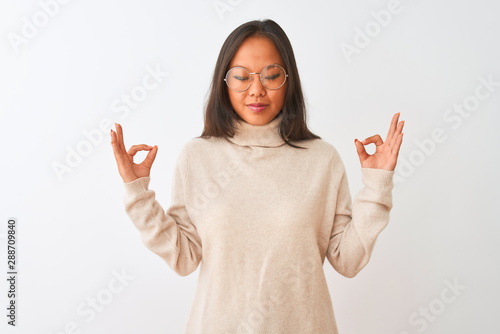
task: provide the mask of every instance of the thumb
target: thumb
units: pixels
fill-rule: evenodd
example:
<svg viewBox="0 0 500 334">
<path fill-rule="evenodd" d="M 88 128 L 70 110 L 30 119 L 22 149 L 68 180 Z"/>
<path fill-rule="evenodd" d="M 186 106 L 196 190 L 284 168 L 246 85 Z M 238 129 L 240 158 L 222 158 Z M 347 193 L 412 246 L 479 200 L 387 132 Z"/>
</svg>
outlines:
<svg viewBox="0 0 500 334">
<path fill-rule="evenodd" d="M 151 168 L 152 165 L 156 156 L 158 149 L 157 145 L 155 145 L 148 153 L 146 157 L 143 162 L 143 165 L 147 166 L 147 167 Z"/>
</svg>

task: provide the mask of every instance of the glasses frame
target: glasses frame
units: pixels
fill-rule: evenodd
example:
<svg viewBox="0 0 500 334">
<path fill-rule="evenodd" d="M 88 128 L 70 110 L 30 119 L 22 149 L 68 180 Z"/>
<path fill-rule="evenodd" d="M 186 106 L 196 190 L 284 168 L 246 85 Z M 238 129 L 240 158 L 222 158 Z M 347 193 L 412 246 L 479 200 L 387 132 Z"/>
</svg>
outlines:
<svg viewBox="0 0 500 334">
<path fill-rule="evenodd" d="M 262 72 L 249 72 L 246 68 L 239 66 L 233 67 L 228 70 L 224 79 L 228 88 L 234 91 L 239 92 L 243 92 L 249 89 L 252 83 L 253 78 L 252 74 L 258 74 L 259 76 L 260 81 L 264 88 L 271 90 L 276 90 L 282 87 L 285 83 L 287 79 L 288 75 L 285 70 L 281 65 L 277 64 L 271 64 L 266 66 L 260 71 Z M 279 87 L 275 88 L 269 88 L 264 85 L 261 74 L 268 66 L 277 66 L 282 69 L 285 74 L 285 78 L 283 82 Z M 228 80 L 227 80 L 229 72 L 236 68 L 240 68 L 244 70 L 248 73 L 250 77 L 250 81 L 249 82 L 248 87 L 243 90 L 236 90 L 230 87 L 229 88 Z"/>
</svg>

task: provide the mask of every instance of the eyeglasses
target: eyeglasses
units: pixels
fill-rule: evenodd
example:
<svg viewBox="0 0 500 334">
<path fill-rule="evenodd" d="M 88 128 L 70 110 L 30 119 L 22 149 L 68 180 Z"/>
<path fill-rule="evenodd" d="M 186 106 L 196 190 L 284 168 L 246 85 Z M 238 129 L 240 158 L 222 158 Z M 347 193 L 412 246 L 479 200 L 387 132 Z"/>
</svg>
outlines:
<svg viewBox="0 0 500 334">
<path fill-rule="evenodd" d="M 243 67 L 232 67 L 227 73 L 224 80 L 229 88 L 238 92 L 242 92 L 246 90 L 250 87 L 252 80 L 252 74 L 259 74 L 260 80 L 263 86 L 268 89 L 275 90 L 283 86 L 288 76 L 285 71 L 284 68 L 277 64 L 272 64 L 267 66 L 259 73 L 251 73 Z"/>
</svg>

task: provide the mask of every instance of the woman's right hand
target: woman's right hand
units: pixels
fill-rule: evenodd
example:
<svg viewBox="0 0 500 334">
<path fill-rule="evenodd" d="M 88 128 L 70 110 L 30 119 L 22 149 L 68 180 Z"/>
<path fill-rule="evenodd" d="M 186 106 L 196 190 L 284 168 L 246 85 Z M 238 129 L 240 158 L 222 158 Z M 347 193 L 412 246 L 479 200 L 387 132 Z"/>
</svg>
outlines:
<svg viewBox="0 0 500 334">
<path fill-rule="evenodd" d="M 111 143 L 118 168 L 119 173 L 125 183 L 131 182 L 141 177 L 145 177 L 150 175 L 150 170 L 156 156 L 158 148 L 156 145 L 154 147 L 143 144 L 139 145 L 133 145 L 127 153 L 123 139 L 123 132 L 120 124 L 115 123 L 116 133 L 111 129 Z M 139 151 L 149 151 L 149 152 L 143 162 L 139 164 L 135 164 L 133 161 L 133 156 Z"/>
</svg>

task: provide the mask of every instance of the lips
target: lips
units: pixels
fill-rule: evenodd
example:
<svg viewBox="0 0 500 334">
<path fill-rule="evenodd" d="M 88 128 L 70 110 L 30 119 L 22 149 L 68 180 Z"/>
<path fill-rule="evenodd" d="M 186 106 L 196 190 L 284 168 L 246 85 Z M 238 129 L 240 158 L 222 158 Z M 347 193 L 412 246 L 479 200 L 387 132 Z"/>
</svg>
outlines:
<svg viewBox="0 0 500 334">
<path fill-rule="evenodd" d="M 249 104 L 247 105 L 252 111 L 259 112 L 265 109 L 268 105 L 259 103 L 254 103 L 256 104 Z"/>
</svg>

